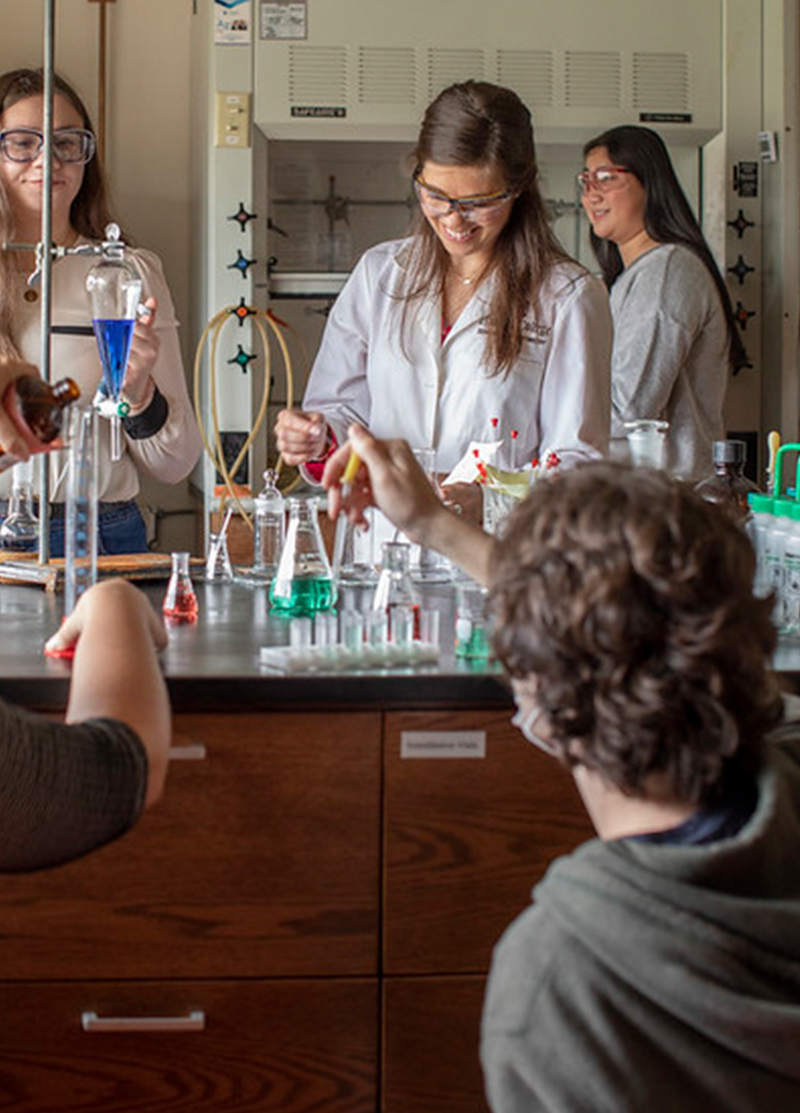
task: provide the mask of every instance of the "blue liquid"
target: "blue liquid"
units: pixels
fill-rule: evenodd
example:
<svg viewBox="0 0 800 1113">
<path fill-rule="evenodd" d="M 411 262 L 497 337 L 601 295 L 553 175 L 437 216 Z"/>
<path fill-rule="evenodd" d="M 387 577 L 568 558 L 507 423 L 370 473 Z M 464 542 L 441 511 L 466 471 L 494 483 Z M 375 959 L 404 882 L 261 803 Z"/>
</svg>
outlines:
<svg viewBox="0 0 800 1113">
<path fill-rule="evenodd" d="M 135 320 L 131 319 L 93 319 L 93 326 L 99 349 L 103 370 L 104 381 L 110 396 L 116 399 L 120 394 L 129 356 Z"/>
</svg>

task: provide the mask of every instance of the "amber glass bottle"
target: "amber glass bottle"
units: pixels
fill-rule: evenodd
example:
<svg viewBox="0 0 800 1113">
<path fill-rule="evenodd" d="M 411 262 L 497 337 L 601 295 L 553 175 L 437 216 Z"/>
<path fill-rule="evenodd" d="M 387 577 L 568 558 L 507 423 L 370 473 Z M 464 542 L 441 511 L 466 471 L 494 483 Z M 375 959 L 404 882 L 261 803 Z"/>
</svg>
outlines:
<svg viewBox="0 0 800 1113">
<path fill-rule="evenodd" d="M 37 438 L 44 443 L 50 443 L 61 432 L 65 407 L 80 398 L 80 391 L 76 383 L 68 377 L 51 384 L 34 376 L 23 376 L 14 381 L 14 387 L 21 416 Z"/>
<path fill-rule="evenodd" d="M 80 397 L 80 391 L 76 383 L 68 377 L 51 384 L 35 376 L 21 376 L 14 381 L 8 389 L 4 403 L 9 406 L 8 394 L 13 391 L 19 415 L 42 445 L 52 442 L 61 431 L 65 408 Z M 16 462 L 17 458 L 4 452 L 0 446 L 0 471 Z"/>
</svg>

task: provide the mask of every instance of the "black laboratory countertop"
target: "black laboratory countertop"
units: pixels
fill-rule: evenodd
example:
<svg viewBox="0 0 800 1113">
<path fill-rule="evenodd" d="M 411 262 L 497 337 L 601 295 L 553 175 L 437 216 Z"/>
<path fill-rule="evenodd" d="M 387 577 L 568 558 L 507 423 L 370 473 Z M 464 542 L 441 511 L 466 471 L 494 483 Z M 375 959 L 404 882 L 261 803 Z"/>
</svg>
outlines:
<svg viewBox="0 0 800 1113">
<path fill-rule="evenodd" d="M 510 709 L 514 704 L 496 666 L 457 661 L 453 653 L 454 589 L 449 585 L 423 588 L 423 607 L 439 609 L 441 654 L 439 665 L 389 670 L 284 675 L 265 669 L 260 660 L 261 647 L 288 644 L 288 621 L 269 612 L 265 588 L 238 584 L 206 584 L 195 581 L 200 613 L 196 624 L 169 629 L 169 645 L 161 657 L 174 711 L 234 711 L 354 709 L 374 710 L 475 709 Z M 66 706 L 70 664 L 43 657 L 43 642 L 57 628 L 63 613 L 63 595 L 47 593 L 40 586 L 0 584 L 0 697 L 32 708 L 59 710 Z M 158 582 L 141 587 L 159 610 L 166 584 Z M 351 588 L 342 602 L 350 606 L 358 602 L 358 592 Z"/>
<path fill-rule="evenodd" d="M 174 711 L 235 711 L 355 709 L 404 710 L 511 709 L 514 704 L 496 665 L 458 660 L 454 656 L 454 590 L 451 585 L 423 588 L 423 607 L 439 609 L 441 657 L 438 666 L 283 675 L 261 665 L 260 648 L 288 644 L 288 620 L 269 612 L 266 588 L 239 584 L 210 584 L 194 581 L 200 606 L 197 624 L 170 628 L 168 648 L 160 655 Z M 0 584 L 0 697 L 33 708 L 59 710 L 66 706 L 70 664 L 43 657 L 43 642 L 59 624 L 63 611 L 63 595 L 48 593 L 40 586 Z M 790 691 L 800 694 L 800 639 L 781 640 L 774 662 Z M 140 587 L 159 611 L 166 584 L 159 582 Z M 360 602 L 358 589 L 350 589 L 339 603 L 350 607 Z"/>
</svg>

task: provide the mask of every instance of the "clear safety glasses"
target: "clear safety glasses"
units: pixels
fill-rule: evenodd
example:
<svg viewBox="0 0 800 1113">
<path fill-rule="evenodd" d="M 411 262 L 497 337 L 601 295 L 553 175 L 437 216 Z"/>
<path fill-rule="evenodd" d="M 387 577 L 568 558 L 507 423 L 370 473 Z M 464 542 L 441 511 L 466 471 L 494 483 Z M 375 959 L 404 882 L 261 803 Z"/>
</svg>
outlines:
<svg viewBox="0 0 800 1113">
<path fill-rule="evenodd" d="M 419 175 L 419 172 L 415 172 L 412 181 L 421 206 L 427 215 L 434 217 L 444 217 L 454 210 L 465 220 L 477 223 L 487 223 L 515 198 L 514 192 L 507 190 L 498 191 L 490 194 L 458 199 L 453 198 L 427 185 Z"/>
<path fill-rule="evenodd" d="M 96 149 L 95 136 L 91 131 L 79 128 L 63 128 L 53 133 L 53 157 L 61 163 L 87 164 L 93 157 Z M 0 152 L 5 159 L 20 163 L 34 162 L 42 152 L 45 138 L 40 130 L 29 128 L 15 128 L 0 131 Z"/>
<path fill-rule="evenodd" d="M 581 192 L 585 193 L 592 189 L 604 194 L 621 188 L 625 180 L 624 176 L 633 173 L 631 170 L 622 167 L 610 166 L 608 167 L 600 167 L 594 170 L 584 170 L 576 175 Z"/>
</svg>

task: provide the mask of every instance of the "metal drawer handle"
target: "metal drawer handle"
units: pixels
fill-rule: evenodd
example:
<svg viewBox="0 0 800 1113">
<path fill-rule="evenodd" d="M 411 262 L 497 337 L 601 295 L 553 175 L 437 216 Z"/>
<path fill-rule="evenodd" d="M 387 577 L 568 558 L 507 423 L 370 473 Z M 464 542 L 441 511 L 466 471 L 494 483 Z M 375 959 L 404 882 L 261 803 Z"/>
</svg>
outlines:
<svg viewBox="0 0 800 1113">
<path fill-rule="evenodd" d="M 202 761 L 206 759 L 207 753 L 205 744 L 188 744 L 190 745 L 176 746 L 171 747 L 169 751 L 169 761 L 180 760 Z"/>
<path fill-rule="evenodd" d="M 147 1017 L 100 1017 L 96 1012 L 86 1011 L 81 1014 L 81 1026 L 85 1032 L 108 1032 L 201 1031 L 205 1029 L 205 1015 L 203 1011 L 195 1010 L 185 1016 Z"/>
</svg>

